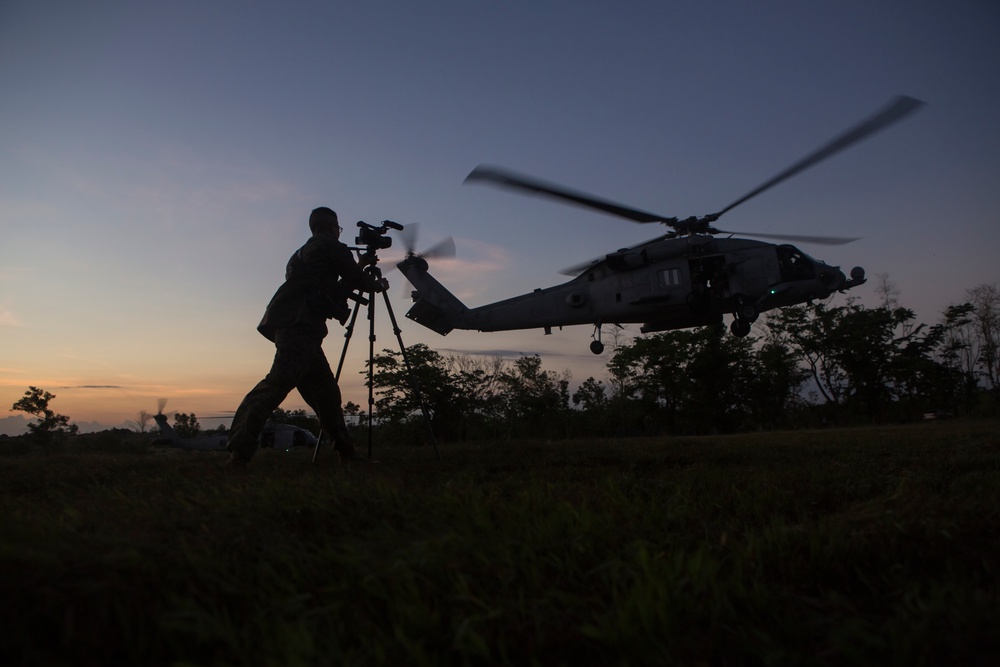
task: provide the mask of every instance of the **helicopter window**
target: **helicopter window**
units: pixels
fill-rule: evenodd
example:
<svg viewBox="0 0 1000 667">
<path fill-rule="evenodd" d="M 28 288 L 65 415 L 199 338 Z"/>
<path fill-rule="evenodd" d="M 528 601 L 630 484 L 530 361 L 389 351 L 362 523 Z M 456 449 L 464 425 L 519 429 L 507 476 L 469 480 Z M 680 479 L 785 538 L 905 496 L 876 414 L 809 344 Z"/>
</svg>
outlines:
<svg viewBox="0 0 1000 667">
<path fill-rule="evenodd" d="M 677 268 L 671 268 L 658 271 L 658 285 L 661 287 L 667 287 L 680 285 L 681 281 L 680 270 Z"/>
<path fill-rule="evenodd" d="M 809 279 L 815 277 L 815 273 L 813 263 L 806 255 L 793 246 L 789 245 L 777 246 L 777 252 L 780 270 L 784 279 L 789 280 L 800 280 Z"/>
</svg>

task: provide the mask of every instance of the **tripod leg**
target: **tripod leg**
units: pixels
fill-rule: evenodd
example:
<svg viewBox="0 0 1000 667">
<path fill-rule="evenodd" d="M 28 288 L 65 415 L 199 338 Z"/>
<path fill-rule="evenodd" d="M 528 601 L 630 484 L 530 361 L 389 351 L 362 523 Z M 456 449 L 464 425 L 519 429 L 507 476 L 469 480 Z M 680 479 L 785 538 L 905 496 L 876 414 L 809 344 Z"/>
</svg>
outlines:
<svg viewBox="0 0 1000 667">
<path fill-rule="evenodd" d="M 342 371 L 348 349 L 360 308 L 362 303 L 357 301 L 352 312 L 350 320 L 348 324 L 345 328 L 345 341 L 339 361 L 335 375 L 335 379 L 339 383 L 340 376 Z M 322 440 L 323 430 L 321 429 L 318 435 L 312 458 L 312 463 L 316 462 L 320 445 Z"/>
<path fill-rule="evenodd" d="M 424 400 L 414 373 L 404 344 L 401 335 L 402 334 L 391 306 L 387 292 L 383 292 L 382 294 L 399 347 L 403 359 L 408 372 L 411 387 L 419 402 L 424 419 L 434 448 L 435 454 L 440 463 L 441 457 L 437 447 L 437 441 L 433 428 L 428 408 Z"/>
<path fill-rule="evenodd" d="M 369 294 L 369 309 L 368 313 L 369 325 L 369 345 L 368 368 L 368 423 L 367 427 L 368 449 L 368 456 L 370 461 L 372 458 L 372 442 L 373 438 L 372 427 L 373 429 L 372 421 L 374 401 L 374 384 L 373 380 L 374 358 L 374 348 L 376 339 L 375 328 L 375 303 L 374 292 Z"/>
<path fill-rule="evenodd" d="M 349 323 L 345 328 L 345 342 L 335 375 L 335 379 L 339 382 L 340 377 L 350 341 L 360 308 L 362 304 L 359 300 L 355 305 Z"/>
<path fill-rule="evenodd" d="M 323 430 L 321 429 L 317 438 L 312 459 L 313 464 L 316 462 L 321 440 L 323 434 Z"/>
</svg>

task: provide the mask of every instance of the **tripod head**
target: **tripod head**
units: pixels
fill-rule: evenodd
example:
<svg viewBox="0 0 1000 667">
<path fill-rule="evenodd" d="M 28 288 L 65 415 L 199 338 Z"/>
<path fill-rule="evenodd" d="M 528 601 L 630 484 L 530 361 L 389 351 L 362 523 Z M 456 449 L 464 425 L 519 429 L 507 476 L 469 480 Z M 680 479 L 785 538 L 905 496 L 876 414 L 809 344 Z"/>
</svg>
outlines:
<svg viewBox="0 0 1000 667">
<path fill-rule="evenodd" d="M 377 265 L 379 260 L 377 251 L 391 247 L 393 239 L 386 235 L 390 229 L 400 231 L 404 229 L 403 225 L 390 220 L 385 220 L 378 226 L 372 225 L 363 221 L 358 221 L 359 232 L 355 242 L 361 247 L 351 248 L 359 253 L 359 261 L 363 267 L 364 272 L 372 276 L 382 284 L 382 291 L 388 289 L 388 284 Z"/>
</svg>

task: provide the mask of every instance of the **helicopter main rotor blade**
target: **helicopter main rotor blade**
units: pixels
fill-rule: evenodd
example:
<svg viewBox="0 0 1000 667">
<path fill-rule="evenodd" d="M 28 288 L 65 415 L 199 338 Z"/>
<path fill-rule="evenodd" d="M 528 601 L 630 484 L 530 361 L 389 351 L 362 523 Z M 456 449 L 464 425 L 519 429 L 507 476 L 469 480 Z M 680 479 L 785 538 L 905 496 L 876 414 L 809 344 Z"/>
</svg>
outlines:
<svg viewBox="0 0 1000 667">
<path fill-rule="evenodd" d="M 594 258 L 562 269 L 558 271 L 559 274 L 569 276 L 577 276 L 581 274 L 589 268 L 603 261 L 604 257 Z"/>
<path fill-rule="evenodd" d="M 466 177 L 465 182 L 485 181 L 501 186 L 549 196 L 585 207 L 599 210 L 620 217 L 641 223 L 669 222 L 675 219 L 643 211 L 598 198 L 550 183 L 495 167 L 479 165 Z"/>
<path fill-rule="evenodd" d="M 720 234 L 729 234 L 748 237 L 752 237 L 826 245 L 844 245 L 861 239 L 861 237 L 835 237 L 821 236 L 799 235 L 775 234 L 751 232 L 737 232 L 722 230 L 716 230 Z"/>
<path fill-rule="evenodd" d="M 606 259 L 607 255 L 593 258 L 559 270 L 558 273 L 569 276 L 576 276 L 581 274 L 588 269 Z M 635 250 L 663 240 L 676 237 L 676 232 L 670 232 L 642 242 L 622 250 Z"/>
<path fill-rule="evenodd" d="M 714 220 L 733 208 L 754 197 L 797 174 L 893 124 L 923 106 L 924 102 L 908 96 L 896 96 L 885 108 L 839 135 L 827 144 L 818 149 L 771 179 L 718 212 L 709 217 Z"/>
</svg>

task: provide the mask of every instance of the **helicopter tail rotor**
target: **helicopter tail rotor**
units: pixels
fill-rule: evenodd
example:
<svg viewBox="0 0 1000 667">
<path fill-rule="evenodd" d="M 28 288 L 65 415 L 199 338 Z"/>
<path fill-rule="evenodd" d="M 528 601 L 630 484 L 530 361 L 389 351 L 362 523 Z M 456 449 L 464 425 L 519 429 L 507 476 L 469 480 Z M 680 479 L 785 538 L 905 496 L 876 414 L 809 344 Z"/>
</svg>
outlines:
<svg viewBox="0 0 1000 667">
<path fill-rule="evenodd" d="M 454 258 L 456 255 L 456 247 L 453 238 L 449 236 L 422 252 L 418 252 L 416 248 L 419 234 L 419 223 L 412 223 L 403 226 L 400 236 L 406 252 L 406 257 L 420 257 L 427 259 Z"/>
<path fill-rule="evenodd" d="M 402 261 L 417 259 L 425 261 L 433 259 L 449 259 L 456 257 L 456 247 L 453 239 L 450 235 L 422 252 L 417 251 L 417 242 L 419 235 L 419 223 L 411 223 L 404 226 L 399 235 L 406 254 Z M 398 269 L 398 262 L 393 262 L 387 267 L 387 271 Z M 412 285 L 406 284 L 406 294 L 409 295 L 412 290 Z"/>
</svg>

